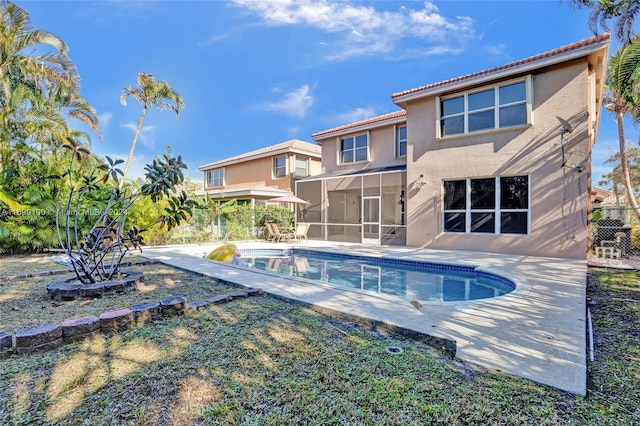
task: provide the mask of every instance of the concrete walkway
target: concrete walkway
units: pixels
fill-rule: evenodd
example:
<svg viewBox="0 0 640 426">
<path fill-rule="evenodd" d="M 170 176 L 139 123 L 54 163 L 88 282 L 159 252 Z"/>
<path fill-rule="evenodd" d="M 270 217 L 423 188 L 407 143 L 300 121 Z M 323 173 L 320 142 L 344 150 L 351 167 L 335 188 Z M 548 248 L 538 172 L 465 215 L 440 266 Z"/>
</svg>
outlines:
<svg viewBox="0 0 640 426">
<path fill-rule="evenodd" d="M 422 303 L 416 308 L 407 299 L 376 293 L 351 290 L 251 269 L 222 264 L 200 258 L 220 244 L 169 247 L 145 249 L 143 255 L 170 265 L 245 286 L 262 288 L 266 292 L 276 296 L 309 304 L 324 312 L 342 313 L 347 317 L 367 318 L 394 327 L 432 337 L 435 341 L 455 343 L 457 357 L 489 368 L 496 369 L 577 394 L 586 395 L 586 322 L 585 318 L 586 262 L 577 260 L 492 254 L 488 253 L 430 250 L 408 247 L 370 246 L 311 241 L 301 248 L 379 257 L 424 260 L 441 263 L 479 266 L 509 278 L 518 284 L 516 290 L 505 296 L 475 301 Z M 255 242 L 237 244 L 241 251 L 243 247 L 260 248 L 288 247 L 287 245 Z"/>
</svg>

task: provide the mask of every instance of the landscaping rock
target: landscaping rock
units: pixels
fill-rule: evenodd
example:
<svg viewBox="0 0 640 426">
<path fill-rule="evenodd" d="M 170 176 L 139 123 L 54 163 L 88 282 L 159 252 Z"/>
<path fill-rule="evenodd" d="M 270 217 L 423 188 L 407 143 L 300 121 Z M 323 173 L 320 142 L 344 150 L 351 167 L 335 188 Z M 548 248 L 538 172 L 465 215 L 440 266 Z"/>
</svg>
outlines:
<svg viewBox="0 0 640 426">
<path fill-rule="evenodd" d="M 204 301 L 195 301 L 187 303 L 186 312 L 188 313 L 192 313 L 198 310 L 200 310 L 208 305 L 208 303 Z"/>
<path fill-rule="evenodd" d="M 245 290 L 240 290 L 228 294 L 228 296 L 232 298 L 232 299 L 239 298 L 244 298 L 248 297 L 249 293 Z"/>
<path fill-rule="evenodd" d="M 134 319 L 134 315 L 131 309 L 125 308 L 104 312 L 99 316 L 100 328 L 103 332 L 107 332 L 125 330 L 130 328 Z"/>
<path fill-rule="evenodd" d="M 16 350 L 20 353 L 28 353 L 40 350 L 55 348 L 63 343 L 62 332 L 62 326 L 50 323 L 25 329 L 18 330 L 16 333 Z"/>
<path fill-rule="evenodd" d="M 55 280 L 47 285 L 47 291 L 51 299 L 60 300 L 72 300 L 77 297 L 100 297 L 106 292 L 119 292 L 136 290 L 139 283 L 144 282 L 144 275 L 140 272 L 122 272 L 124 278 L 119 280 L 107 281 L 88 284 L 82 284 L 76 281 L 77 277 Z"/>
<path fill-rule="evenodd" d="M 77 296 L 82 285 L 78 283 L 69 283 L 76 278 L 64 278 L 66 279 L 61 279 L 50 282 L 47 286 L 47 292 L 52 300 L 73 300 Z"/>
<path fill-rule="evenodd" d="M 110 281 L 104 282 L 104 291 L 107 292 L 123 292 L 126 286 L 126 282 L 121 280 L 113 280 L 115 281 Z"/>
<path fill-rule="evenodd" d="M 0 332 L 0 356 L 8 352 L 12 349 L 13 345 L 13 336 L 10 334 L 6 332 Z"/>
<path fill-rule="evenodd" d="M 263 289 L 259 288 L 251 288 L 244 290 L 247 292 L 248 296 L 254 296 L 261 295 L 264 293 Z"/>
<path fill-rule="evenodd" d="M 141 326 L 149 323 L 159 318 L 160 316 L 160 304 L 156 302 L 148 302 L 146 303 L 138 304 L 130 307 L 130 308 L 134 314 L 134 320 L 137 325 Z"/>
<path fill-rule="evenodd" d="M 222 294 L 224 295 L 220 295 L 212 297 L 207 299 L 207 302 L 211 304 L 222 304 L 227 302 L 231 300 L 230 296 L 226 294 Z"/>
<path fill-rule="evenodd" d="M 86 285 L 82 285 L 78 291 L 78 295 L 81 297 L 100 297 L 105 291 L 104 283 L 99 282 L 95 283 Z"/>
<path fill-rule="evenodd" d="M 85 316 L 85 317 L 66 319 L 61 325 L 63 333 L 62 334 L 64 342 L 67 343 L 83 339 L 94 336 L 100 332 L 100 319 L 94 316 Z"/>
<path fill-rule="evenodd" d="M 160 310 L 163 316 L 167 316 L 180 315 L 184 313 L 186 307 L 187 301 L 186 297 L 179 296 L 174 296 L 163 299 L 160 303 Z"/>
</svg>

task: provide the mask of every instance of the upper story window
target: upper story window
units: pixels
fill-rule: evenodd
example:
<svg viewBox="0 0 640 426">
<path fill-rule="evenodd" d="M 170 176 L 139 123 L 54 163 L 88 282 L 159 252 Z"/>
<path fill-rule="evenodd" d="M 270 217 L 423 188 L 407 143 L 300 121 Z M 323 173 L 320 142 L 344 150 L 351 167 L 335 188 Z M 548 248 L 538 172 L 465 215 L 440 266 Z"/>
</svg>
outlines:
<svg viewBox="0 0 640 426">
<path fill-rule="evenodd" d="M 294 178 L 304 178 L 309 176 L 309 159 L 305 157 L 295 156 L 295 163 Z"/>
<path fill-rule="evenodd" d="M 273 173 L 274 178 L 285 178 L 287 175 L 287 165 L 286 156 L 282 156 L 274 158 Z"/>
<path fill-rule="evenodd" d="M 340 163 L 342 164 L 368 161 L 368 135 L 366 134 L 359 135 L 340 139 Z"/>
<path fill-rule="evenodd" d="M 523 80 L 507 82 L 502 84 L 483 88 L 477 91 L 459 94 L 438 99 L 439 113 L 439 125 L 440 137 L 491 130 L 529 124 L 530 120 L 531 88 L 531 76 Z"/>
<path fill-rule="evenodd" d="M 444 181 L 444 232 L 472 233 L 507 234 L 528 234 L 530 210 L 529 205 L 529 176 L 513 176 L 511 177 L 497 177 L 474 179 L 467 179 Z"/>
<path fill-rule="evenodd" d="M 407 140 L 407 129 L 406 125 L 401 126 L 396 126 L 396 157 L 406 156 Z"/>
<path fill-rule="evenodd" d="M 215 169 L 217 170 L 208 171 L 207 174 L 207 187 L 213 187 L 224 186 L 224 169 Z"/>
</svg>

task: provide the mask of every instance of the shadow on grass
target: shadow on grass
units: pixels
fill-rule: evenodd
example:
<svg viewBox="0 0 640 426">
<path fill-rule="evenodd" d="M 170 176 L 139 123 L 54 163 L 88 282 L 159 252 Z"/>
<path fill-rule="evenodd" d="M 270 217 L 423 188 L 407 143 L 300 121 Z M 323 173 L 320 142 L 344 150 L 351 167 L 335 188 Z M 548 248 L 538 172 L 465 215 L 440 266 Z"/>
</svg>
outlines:
<svg viewBox="0 0 640 426">
<path fill-rule="evenodd" d="M 601 358 L 617 356 L 608 345 L 601 345 L 597 363 L 589 367 L 612 386 L 592 390 L 584 399 L 512 376 L 443 357 L 416 342 L 381 335 L 296 305 L 266 296 L 238 300 L 222 305 L 211 305 L 194 315 L 161 320 L 148 327 L 135 328 L 119 334 L 100 336 L 48 352 L 28 355 L 15 355 L 0 361 L 0 424 L 201 424 L 287 424 L 307 422 L 313 424 L 351 423 L 362 424 L 632 424 L 638 422 L 637 388 L 627 389 L 637 377 L 638 360 L 626 359 L 630 369 L 616 370 Z M 602 294 L 593 280 L 612 288 L 613 283 L 634 289 L 626 281 L 635 277 L 608 272 L 607 276 L 592 274 L 590 289 L 613 303 L 620 293 Z M 204 278 L 187 273 L 178 280 L 193 283 Z M 385 350 L 390 345 L 403 347 L 403 354 L 391 354 Z M 167 283 L 175 286 L 177 270 Z M 607 312 L 595 312 L 597 318 L 607 318 Z M 599 332 L 610 329 L 601 324 Z M 162 282 L 163 271 L 155 278 Z M 621 381 L 615 384 L 614 371 Z"/>
</svg>

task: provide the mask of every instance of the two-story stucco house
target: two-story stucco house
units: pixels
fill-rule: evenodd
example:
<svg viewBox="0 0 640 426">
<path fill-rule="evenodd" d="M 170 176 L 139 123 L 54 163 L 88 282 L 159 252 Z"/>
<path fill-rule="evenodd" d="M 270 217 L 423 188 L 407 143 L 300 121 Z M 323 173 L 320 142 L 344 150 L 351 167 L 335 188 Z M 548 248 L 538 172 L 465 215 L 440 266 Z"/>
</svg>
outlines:
<svg viewBox="0 0 640 426">
<path fill-rule="evenodd" d="M 208 194 L 210 198 L 225 201 L 233 199 L 254 204 L 264 204 L 271 198 L 292 194 L 295 181 L 317 174 L 321 171 L 321 147 L 316 144 L 295 139 L 284 142 L 200 166 L 199 170 L 204 171 L 204 192 Z"/>
<path fill-rule="evenodd" d="M 308 236 L 317 239 L 528 255 L 585 259 L 588 246 L 588 216 L 591 187 L 591 154 L 599 125 L 610 35 L 604 34 L 498 67 L 392 94 L 392 100 L 402 110 L 315 133 L 311 137 L 322 146 L 322 174 L 297 183 L 296 195 L 313 203 L 297 218 L 312 223 Z"/>
</svg>

